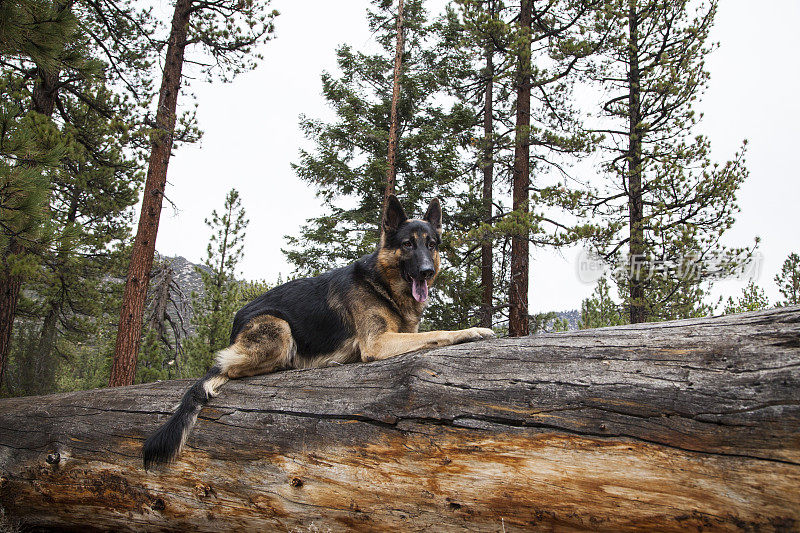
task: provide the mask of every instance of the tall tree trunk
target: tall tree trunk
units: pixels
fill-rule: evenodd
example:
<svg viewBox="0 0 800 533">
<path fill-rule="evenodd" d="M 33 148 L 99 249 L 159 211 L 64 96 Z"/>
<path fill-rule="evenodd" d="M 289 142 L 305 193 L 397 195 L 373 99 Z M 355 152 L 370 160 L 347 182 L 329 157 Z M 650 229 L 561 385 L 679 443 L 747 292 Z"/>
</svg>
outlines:
<svg viewBox="0 0 800 533">
<path fill-rule="evenodd" d="M 526 36 L 520 54 L 518 68 L 515 155 L 513 170 L 513 208 L 515 212 L 525 214 L 529 213 L 529 159 L 531 68 L 531 18 L 532 0 L 523 0 L 519 19 L 520 31 Z M 528 311 L 529 244 L 527 228 L 523 234 L 517 234 L 512 237 L 512 252 L 511 263 L 509 331 L 510 336 L 524 336 L 529 334 Z"/>
<path fill-rule="evenodd" d="M 493 61 L 494 49 L 490 42 L 486 47 L 486 82 L 484 110 L 484 133 L 483 172 L 483 197 L 482 195 L 484 221 L 490 224 L 492 216 L 493 188 L 493 100 L 493 84 L 494 70 Z M 491 329 L 493 310 L 493 245 L 490 240 L 481 244 L 481 271 L 482 303 L 481 326 Z M 493 6 L 489 5 L 490 12 Z"/>
<path fill-rule="evenodd" d="M 49 71 L 41 67 L 37 68 L 38 81 L 35 84 L 32 99 L 33 109 L 39 113 L 51 117 L 54 110 L 59 81 L 59 70 Z"/>
<path fill-rule="evenodd" d="M 59 280 L 61 290 L 47 304 L 47 312 L 41 328 L 37 350 L 34 356 L 38 362 L 39 374 L 37 381 L 38 390 L 43 393 L 52 392 L 55 376 L 55 366 L 50 359 L 57 334 L 57 325 L 59 315 L 65 302 L 65 295 L 67 291 L 63 270 L 67 261 L 68 251 L 61 246 L 55 259 L 54 271 Z M 79 199 L 79 191 L 73 190 L 68 213 L 64 221 L 64 227 L 68 228 L 74 224 L 77 218 Z"/>
<path fill-rule="evenodd" d="M 44 320 L 37 352 L 34 356 L 34 362 L 37 379 L 37 392 L 43 393 L 51 392 L 51 386 L 55 378 L 54 366 L 50 360 L 52 346 L 55 341 L 59 305 L 54 300 L 47 306 L 48 310 Z M 54 112 L 59 80 L 59 71 L 49 71 L 41 67 L 37 69 L 39 78 L 36 84 L 32 97 L 34 110 L 50 118 Z M 67 223 L 74 221 L 76 210 L 76 204 L 73 200 L 68 216 L 72 218 Z M 59 254 L 57 261 L 64 255 Z"/>
<path fill-rule="evenodd" d="M 645 306 L 643 270 L 644 252 L 642 180 L 642 150 L 640 106 L 641 96 L 638 41 L 638 20 L 636 0 L 628 0 L 629 40 L 628 44 L 629 62 L 628 98 L 629 118 L 628 181 L 629 209 L 630 253 L 629 261 L 630 315 L 630 323 L 647 322 L 647 311 Z"/>
<path fill-rule="evenodd" d="M 10 348 L 12 331 L 22 283 L 22 276 L 12 273 L 7 258 L 0 270 L 0 386 L 2 386 L 5 366 Z M 59 70 L 49 71 L 39 66 L 37 70 L 38 79 L 34 86 L 32 97 L 32 109 L 39 113 L 51 117 L 54 110 L 56 95 L 58 90 Z M 9 257 L 22 256 L 26 251 L 25 246 L 16 238 L 12 236 L 9 248 Z"/>
<path fill-rule="evenodd" d="M 51 359 L 52 349 L 55 343 L 59 310 L 62 304 L 54 300 L 49 305 L 44 321 L 43 321 L 36 353 L 33 354 L 38 362 L 39 373 L 41 376 L 36 380 L 40 382 L 38 388 L 43 393 L 53 392 L 51 387 L 56 373 L 49 370 L 54 370 L 55 365 L 51 364 L 50 357 Z"/>
<path fill-rule="evenodd" d="M 191 0 L 178 0 L 175 5 L 156 117 L 157 130 L 153 135 L 151 143 L 152 147 L 137 233 L 132 252 L 121 309 L 113 364 L 108 386 L 128 385 L 133 384 L 141 335 L 144 308 L 150 271 L 154 260 L 155 245 L 166 183 L 167 170 L 172 147 L 178 96 L 181 86 L 182 68 L 187 37 Z"/>
<path fill-rule="evenodd" d="M 403 0 L 398 0 L 398 10 L 396 22 L 396 28 L 397 34 L 393 81 L 393 89 L 390 114 L 390 124 L 387 163 L 387 172 L 383 206 L 385 210 L 388 197 L 395 192 L 396 166 L 396 161 L 398 142 L 399 119 L 397 110 L 400 92 L 400 77 L 402 64 L 403 48 Z"/>
<path fill-rule="evenodd" d="M 6 258 L 3 262 L 0 272 L 0 385 L 2 385 L 7 357 L 10 350 L 11 336 L 22 280 L 20 275 L 12 273 Z M 20 255 L 24 252 L 24 248 L 17 240 L 12 238 L 9 247 L 9 255 Z"/>
</svg>

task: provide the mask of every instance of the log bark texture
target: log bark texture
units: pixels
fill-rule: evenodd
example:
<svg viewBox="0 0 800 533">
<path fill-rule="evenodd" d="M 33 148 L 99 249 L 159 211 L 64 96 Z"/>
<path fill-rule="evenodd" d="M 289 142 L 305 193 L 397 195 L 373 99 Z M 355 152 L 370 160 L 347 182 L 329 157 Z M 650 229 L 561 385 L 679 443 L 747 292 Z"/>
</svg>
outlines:
<svg viewBox="0 0 800 533">
<path fill-rule="evenodd" d="M 397 357 L 386 361 L 280 373 L 232 382 L 204 409 L 178 463 L 153 473 L 141 468 L 142 440 L 166 419 L 189 384 L 188 380 L 0 401 L 0 504 L 8 516 L 34 528 L 131 531 L 343 531 L 517 531 L 521 530 L 668 531 L 800 531 L 800 306 L 726 317 L 629 326 L 472 343 Z"/>
</svg>

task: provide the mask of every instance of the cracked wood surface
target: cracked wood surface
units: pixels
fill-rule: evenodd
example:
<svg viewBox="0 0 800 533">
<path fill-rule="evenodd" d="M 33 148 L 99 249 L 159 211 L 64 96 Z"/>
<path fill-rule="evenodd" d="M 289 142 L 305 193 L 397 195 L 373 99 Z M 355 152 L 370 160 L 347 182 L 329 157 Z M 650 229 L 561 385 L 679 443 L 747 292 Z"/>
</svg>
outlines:
<svg viewBox="0 0 800 533">
<path fill-rule="evenodd" d="M 800 531 L 800 307 L 724 317 L 638 325 L 465 344 L 369 363 L 280 373 L 231 382 L 203 411 L 178 463 L 153 473 L 142 471 L 141 443 L 174 409 L 189 380 L 0 401 L 0 505 L 12 518 L 34 528 L 59 530 L 170 531 L 304 531 L 308 530 L 509 531 L 527 530 Z"/>
</svg>

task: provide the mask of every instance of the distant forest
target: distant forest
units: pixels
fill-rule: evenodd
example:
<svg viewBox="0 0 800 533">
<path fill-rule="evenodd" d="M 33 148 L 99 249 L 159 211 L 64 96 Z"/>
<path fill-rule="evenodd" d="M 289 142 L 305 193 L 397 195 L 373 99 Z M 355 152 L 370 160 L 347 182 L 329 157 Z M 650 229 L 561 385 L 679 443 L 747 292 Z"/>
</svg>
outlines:
<svg viewBox="0 0 800 533">
<path fill-rule="evenodd" d="M 713 302 L 709 293 L 716 280 L 745 271 L 759 240 L 733 247 L 721 243 L 738 215 L 737 193 L 748 176 L 745 142 L 723 162 L 710 160 L 710 139 L 696 134 L 698 102 L 710 78 L 704 62 L 717 45 L 709 40 L 719 1 L 593 0 L 453 0 L 437 13 L 423 0 L 374 0 L 365 15 L 377 47 L 366 53 L 345 42 L 334 51 L 339 69 L 321 74 L 322 95 L 336 115 L 330 120 L 299 117 L 311 149 L 300 151 L 293 168 L 298 178 L 315 189 L 325 212 L 289 235 L 285 254 L 296 276 L 310 276 L 352 261 L 375 248 L 384 199 L 395 193 L 409 210 L 420 212 L 436 196 L 446 205 L 443 268 L 424 319 L 424 329 L 453 329 L 481 325 L 511 337 L 567 329 L 568 321 L 554 313 L 528 313 L 529 259 L 532 250 L 582 245 L 593 268 L 604 270 L 591 297 L 581 303 L 577 327 L 588 328 L 737 312 L 799 303 L 800 256 L 791 253 L 775 277 L 782 299 L 771 303 L 753 282 L 736 298 Z M 175 0 L 171 21 L 155 17 L 150 3 L 136 0 L 18 0 L 0 6 L 0 396 L 29 395 L 202 375 L 216 351 L 227 346 L 232 317 L 240 306 L 284 280 L 241 281 L 233 276 L 243 255 L 248 218 L 234 187 L 207 218 L 209 245 L 193 289 L 182 282 L 187 265 L 157 256 L 155 244 L 164 199 L 169 197 L 168 166 L 172 153 L 200 138 L 185 67 L 209 82 L 227 81 L 256 67 L 281 18 L 264 0 Z"/>
</svg>

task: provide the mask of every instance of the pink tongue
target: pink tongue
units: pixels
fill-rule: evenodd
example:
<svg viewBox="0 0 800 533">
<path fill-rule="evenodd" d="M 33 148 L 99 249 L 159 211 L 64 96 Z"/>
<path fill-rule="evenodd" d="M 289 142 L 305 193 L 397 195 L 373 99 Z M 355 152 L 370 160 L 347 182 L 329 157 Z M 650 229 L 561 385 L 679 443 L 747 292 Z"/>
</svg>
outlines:
<svg viewBox="0 0 800 533">
<path fill-rule="evenodd" d="M 412 293 L 414 297 L 417 301 L 421 303 L 426 301 L 428 297 L 428 287 L 426 281 L 420 281 L 416 279 L 412 278 Z"/>
</svg>

